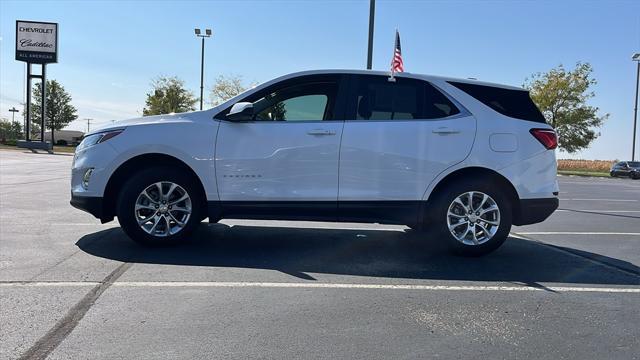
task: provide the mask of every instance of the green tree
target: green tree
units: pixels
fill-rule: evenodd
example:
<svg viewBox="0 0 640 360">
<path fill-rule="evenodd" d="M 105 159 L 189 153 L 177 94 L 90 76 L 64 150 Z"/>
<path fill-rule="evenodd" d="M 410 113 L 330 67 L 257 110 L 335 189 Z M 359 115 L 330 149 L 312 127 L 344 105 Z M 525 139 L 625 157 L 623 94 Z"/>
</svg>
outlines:
<svg viewBox="0 0 640 360">
<path fill-rule="evenodd" d="M 571 153 L 587 148 L 600 134 L 597 130 L 609 116 L 609 114 L 598 116 L 599 108 L 588 105 L 587 101 L 596 95 L 591 89 L 597 82 L 592 76 L 593 69 L 589 63 L 582 63 L 578 62 L 572 71 L 566 69 L 561 65 L 545 73 L 538 73 L 525 81 L 524 87 L 530 90 L 531 97 L 543 114 L 550 125 L 554 127 L 559 137 L 559 147 L 566 152 Z"/>
<path fill-rule="evenodd" d="M 247 86 L 246 88 L 243 84 L 242 76 L 233 75 L 221 75 L 216 78 L 215 83 L 210 92 L 210 101 L 211 105 L 215 106 L 220 104 L 238 95 L 247 90 Z"/>
<path fill-rule="evenodd" d="M 52 131 L 52 144 L 55 140 L 54 133 L 55 130 L 60 130 L 67 126 L 70 122 L 78 119 L 77 110 L 71 103 L 72 98 L 58 81 L 54 80 L 48 80 L 47 83 L 46 93 L 45 128 Z M 41 120 L 42 98 L 41 94 L 42 88 L 41 83 L 36 83 L 32 91 L 31 118 L 32 122 L 31 126 L 32 130 L 39 131 Z"/>
<path fill-rule="evenodd" d="M 17 140 L 22 138 L 22 126 L 19 121 L 10 121 L 5 118 L 0 118 L 0 141 L 4 142 L 8 140 Z"/>
<path fill-rule="evenodd" d="M 146 94 L 146 106 L 143 110 L 143 116 L 185 112 L 195 110 L 194 106 L 197 101 L 193 93 L 185 89 L 183 81 L 176 77 L 159 77 L 153 80 L 151 84 L 152 88 L 151 92 Z"/>
</svg>

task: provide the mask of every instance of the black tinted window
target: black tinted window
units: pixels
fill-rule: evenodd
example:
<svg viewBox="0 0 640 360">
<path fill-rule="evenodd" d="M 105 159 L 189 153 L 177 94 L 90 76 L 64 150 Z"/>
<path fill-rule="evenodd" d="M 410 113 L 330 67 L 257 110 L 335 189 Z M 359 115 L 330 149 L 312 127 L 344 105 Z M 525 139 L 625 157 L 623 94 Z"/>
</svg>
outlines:
<svg viewBox="0 0 640 360">
<path fill-rule="evenodd" d="M 640 162 L 628 162 L 628 165 L 631 167 L 636 168 L 640 168 Z"/>
<path fill-rule="evenodd" d="M 531 99 L 528 92 L 524 90 L 514 90 L 482 85 L 456 82 L 450 82 L 450 83 L 499 113 L 514 118 L 543 123 L 546 122 L 543 116 Z"/>
<path fill-rule="evenodd" d="M 428 119 L 432 119 L 445 117 L 457 114 L 461 111 L 443 94 L 437 89 L 428 83 L 424 83 L 425 87 L 425 113 L 423 118 Z"/>
<path fill-rule="evenodd" d="M 456 106 L 445 96 L 439 91 L 427 83 L 416 79 L 396 78 L 396 82 L 389 82 L 387 77 L 381 76 L 358 76 L 355 94 L 351 97 L 351 101 L 355 102 L 355 118 L 359 120 L 388 120 L 429 119 L 446 117 L 460 112 Z"/>
</svg>

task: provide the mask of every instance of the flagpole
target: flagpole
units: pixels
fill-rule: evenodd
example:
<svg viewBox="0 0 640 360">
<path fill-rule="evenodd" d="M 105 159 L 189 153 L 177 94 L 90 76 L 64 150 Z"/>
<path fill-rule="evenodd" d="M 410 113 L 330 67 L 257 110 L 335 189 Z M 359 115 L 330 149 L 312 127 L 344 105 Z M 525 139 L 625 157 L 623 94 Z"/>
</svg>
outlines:
<svg viewBox="0 0 640 360">
<path fill-rule="evenodd" d="M 393 66 L 395 55 L 396 39 L 398 32 L 398 27 L 396 27 L 396 31 L 394 35 L 394 44 L 393 49 L 391 66 L 390 71 L 390 76 L 388 79 L 389 82 L 394 82 L 396 81 L 395 77 L 394 64 Z"/>
</svg>

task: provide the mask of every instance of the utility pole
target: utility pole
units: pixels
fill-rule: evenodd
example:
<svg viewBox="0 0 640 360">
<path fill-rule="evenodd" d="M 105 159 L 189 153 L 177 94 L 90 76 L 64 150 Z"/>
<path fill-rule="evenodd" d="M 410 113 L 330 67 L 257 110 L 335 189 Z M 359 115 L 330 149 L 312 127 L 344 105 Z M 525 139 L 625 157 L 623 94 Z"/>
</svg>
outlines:
<svg viewBox="0 0 640 360">
<path fill-rule="evenodd" d="M 370 4 L 369 25 L 368 46 L 367 65 L 367 69 L 372 69 L 373 42 L 374 30 L 375 7 L 375 0 L 370 0 Z"/>
<path fill-rule="evenodd" d="M 12 112 L 12 125 L 15 121 L 15 113 L 16 113 L 20 111 L 15 108 L 16 107 L 11 107 L 13 108 L 9 109 L 9 112 Z M 23 127 L 24 125 L 24 120 L 23 122 Z M 24 127 L 23 128 L 24 130 Z"/>
<path fill-rule="evenodd" d="M 13 108 L 9 109 L 9 112 L 12 112 L 12 122 L 16 121 L 15 120 L 15 113 L 19 112 L 20 111 L 15 108 L 15 107 L 11 107 Z"/>
<path fill-rule="evenodd" d="M 194 30 L 197 37 L 202 37 L 201 52 L 201 72 L 200 95 L 200 110 L 203 110 L 203 91 L 204 85 L 203 87 L 204 81 L 204 55 L 205 43 L 205 39 L 212 35 L 212 29 L 205 29 L 205 34 L 202 34 L 200 28 L 195 28 Z"/>
<path fill-rule="evenodd" d="M 87 135 L 90 131 L 90 122 L 94 120 L 91 118 L 85 118 L 84 120 L 88 121 L 87 122 Z"/>
</svg>

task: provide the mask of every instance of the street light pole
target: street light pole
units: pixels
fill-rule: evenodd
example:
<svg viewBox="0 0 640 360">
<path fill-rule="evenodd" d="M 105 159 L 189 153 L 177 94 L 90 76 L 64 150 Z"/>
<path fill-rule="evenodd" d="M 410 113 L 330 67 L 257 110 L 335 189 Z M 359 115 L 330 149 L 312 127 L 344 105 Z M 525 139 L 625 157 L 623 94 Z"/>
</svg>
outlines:
<svg viewBox="0 0 640 360">
<path fill-rule="evenodd" d="M 372 69 L 373 42 L 374 29 L 375 7 L 375 0 L 370 0 L 370 4 L 369 25 L 368 46 L 367 65 L 368 70 Z"/>
<path fill-rule="evenodd" d="M 200 94 L 200 110 L 203 110 L 203 93 L 204 73 L 204 55 L 205 39 L 206 38 L 202 37 L 201 46 L 201 73 Z"/>
<path fill-rule="evenodd" d="M 202 34 L 200 28 L 194 29 L 196 36 L 202 38 L 201 47 L 201 72 L 200 95 L 200 110 L 203 110 L 203 99 L 204 79 L 204 56 L 205 42 L 205 38 L 211 37 L 212 33 L 211 29 L 205 29 L 205 34 Z"/>
<path fill-rule="evenodd" d="M 636 87 L 634 107 L 634 120 L 633 131 L 632 152 L 632 161 L 635 161 L 635 156 L 636 134 L 637 123 L 638 101 L 638 95 L 640 80 L 640 53 L 633 54 L 632 60 L 637 62 L 637 68 Z"/>
</svg>

